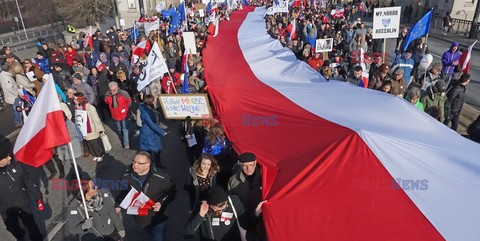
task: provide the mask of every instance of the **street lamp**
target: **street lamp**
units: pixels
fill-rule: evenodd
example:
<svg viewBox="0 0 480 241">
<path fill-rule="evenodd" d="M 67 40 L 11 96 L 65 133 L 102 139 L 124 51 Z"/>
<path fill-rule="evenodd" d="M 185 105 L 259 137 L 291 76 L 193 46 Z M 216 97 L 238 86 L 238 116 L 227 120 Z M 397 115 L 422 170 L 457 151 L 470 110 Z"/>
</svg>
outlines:
<svg viewBox="0 0 480 241">
<path fill-rule="evenodd" d="M 29 39 L 27 34 L 25 26 L 22 15 L 20 9 L 18 2 L 18 0 L 15 0 L 16 2 L 17 7 L 19 14 L 21 22 L 23 27 L 24 33 L 26 37 L 27 41 Z"/>
</svg>

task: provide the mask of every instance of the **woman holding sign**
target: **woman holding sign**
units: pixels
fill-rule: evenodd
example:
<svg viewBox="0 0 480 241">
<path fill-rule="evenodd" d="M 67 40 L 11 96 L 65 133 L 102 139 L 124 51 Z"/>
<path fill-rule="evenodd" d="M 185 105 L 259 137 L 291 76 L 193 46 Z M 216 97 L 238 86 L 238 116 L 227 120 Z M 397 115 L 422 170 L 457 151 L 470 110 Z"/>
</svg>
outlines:
<svg viewBox="0 0 480 241">
<path fill-rule="evenodd" d="M 101 139 L 100 134 L 105 131 L 105 130 L 101 121 L 94 106 L 88 103 L 83 93 L 78 92 L 74 94 L 75 112 L 74 117 L 75 123 L 79 128 L 83 135 L 84 143 L 84 147 L 87 153 L 88 152 L 94 157 L 92 161 L 101 162 L 105 153 L 104 147 Z"/>
</svg>

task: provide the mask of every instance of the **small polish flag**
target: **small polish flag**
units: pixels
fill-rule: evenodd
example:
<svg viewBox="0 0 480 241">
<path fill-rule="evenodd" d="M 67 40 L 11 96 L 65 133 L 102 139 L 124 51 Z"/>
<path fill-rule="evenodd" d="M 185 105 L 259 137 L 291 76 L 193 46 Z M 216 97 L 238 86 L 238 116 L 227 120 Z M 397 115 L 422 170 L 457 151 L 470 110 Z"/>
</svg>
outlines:
<svg viewBox="0 0 480 241">
<path fill-rule="evenodd" d="M 295 19 L 287 26 L 286 31 L 287 31 L 291 34 L 290 35 L 289 39 L 291 40 L 296 38 L 296 21 Z"/>
<path fill-rule="evenodd" d="M 462 69 L 462 72 L 466 74 L 468 74 L 468 71 L 471 59 L 472 50 L 477 41 L 476 41 L 471 45 L 470 45 L 468 49 L 464 51 L 463 52 L 461 56 L 460 55 L 459 63 Z"/>
<path fill-rule="evenodd" d="M 39 167 L 49 161 L 53 155 L 52 148 L 69 143 L 70 139 L 66 126 L 64 117 L 56 91 L 53 78 L 49 73 L 49 78 L 39 95 L 17 138 L 14 148 L 14 154 L 17 160 L 21 162 L 35 167 Z"/>
<path fill-rule="evenodd" d="M 122 208 L 127 210 L 127 214 L 132 215 L 145 216 L 147 215 L 149 211 L 155 204 L 156 203 L 142 192 L 137 191 L 135 188 L 131 187 L 131 189 L 127 195 L 125 197 L 119 206 Z"/>
<path fill-rule="evenodd" d="M 84 47 L 85 47 L 89 46 L 92 51 L 93 51 L 93 45 L 92 32 L 92 28 L 90 25 L 89 31 L 85 37 L 84 42 L 83 41 Z"/>
<path fill-rule="evenodd" d="M 364 57 L 365 55 L 364 51 L 361 47 L 360 52 L 360 65 L 362 68 L 362 81 L 359 85 L 359 86 L 364 88 L 368 88 L 369 74 L 366 68 L 365 59 Z"/>
<path fill-rule="evenodd" d="M 139 42 L 135 48 L 132 55 L 135 55 L 141 57 L 145 52 L 146 47 L 147 45 L 146 40 Z"/>
</svg>

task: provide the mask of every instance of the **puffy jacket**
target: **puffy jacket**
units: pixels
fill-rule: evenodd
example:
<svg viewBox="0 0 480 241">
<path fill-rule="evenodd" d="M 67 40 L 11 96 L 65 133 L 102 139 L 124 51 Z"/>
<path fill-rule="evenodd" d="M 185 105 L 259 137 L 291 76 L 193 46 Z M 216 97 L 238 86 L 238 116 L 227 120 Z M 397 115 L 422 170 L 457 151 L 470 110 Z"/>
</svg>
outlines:
<svg viewBox="0 0 480 241">
<path fill-rule="evenodd" d="M 440 94 L 442 93 L 434 93 L 432 89 L 432 85 L 426 89 L 426 95 L 421 98 L 421 102 L 423 103 L 425 109 L 427 109 L 433 107 L 437 107 L 439 110 L 439 121 L 443 122 L 445 119 L 445 109 L 444 107 L 447 100 L 447 96 Z"/>
<path fill-rule="evenodd" d="M 1 71 L 0 69 L 0 78 L 1 90 L 4 94 L 4 98 L 5 102 L 12 105 L 14 103 L 15 99 L 18 95 L 18 86 L 12 76 L 12 74 L 6 71 Z"/>
<path fill-rule="evenodd" d="M 405 79 L 407 87 L 410 83 L 410 79 L 411 73 L 414 67 L 415 62 L 414 61 L 412 58 L 407 59 L 403 56 L 395 59 L 395 61 L 392 67 L 391 68 L 392 74 L 398 68 L 403 69 L 404 71 L 404 73 L 403 78 Z"/>
<path fill-rule="evenodd" d="M 447 105 L 449 113 L 455 114 L 460 112 L 462 109 L 464 103 L 466 87 L 460 83 L 456 83 L 451 90 L 447 92 Z"/>
<path fill-rule="evenodd" d="M 35 61 L 38 67 L 46 74 L 47 74 L 51 73 L 49 62 L 47 58 L 45 57 L 42 59 L 35 58 Z"/>
<path fill-rule="evenodd" d="M 71 78 L 72 80 L 71 74 L 66 70 L 62 70 L 59 72 L 54 71 L 53 73 L 53 77 L 58 86 L 63 90 L 61 91 L 66 91 L 72 84 Z"/>
<path fill-rule="evenodd" d="M 453 62 L 458 61 L 460 58 L 460 54 L 461 56 L 459 49 L 455 52 L 453 52 L 453 48 L 456 46 L 458 47 L 459 45 L 459 43 L 457 42 L 453 42 L 449 50 L 445 52 L 444 53 L 442 56 L 442 62 L 443 66 L 442 73 L 447 74 L 452 74 L 454 71 L 455 67 L 453 64 Z"/>
<path fill-rule="evenodd" d="M 131 99 L 129 95 L 126 91 L 119 89 L 117 94 L 116 95 L 118 106 L 114 107 L 114 96 L 109 92 L 107 93 L 105 97 L 105 101 L 108 105 L 111 113 L 114 120 L 119 121 L 124 120 L 127 116 L 129 112 L 129 107 L 131 103 Z"/>
</svg>

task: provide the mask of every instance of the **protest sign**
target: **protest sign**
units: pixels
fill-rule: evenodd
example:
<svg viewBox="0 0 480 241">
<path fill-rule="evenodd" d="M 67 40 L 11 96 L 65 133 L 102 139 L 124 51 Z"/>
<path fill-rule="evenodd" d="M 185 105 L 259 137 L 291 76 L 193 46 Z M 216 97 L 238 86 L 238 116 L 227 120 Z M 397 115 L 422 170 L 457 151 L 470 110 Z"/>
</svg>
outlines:
<svg viewBox="0 0 480 241">
<path fill-rule="evenodd" d="M 187 54 L 195 54 L 197 53 L 196 48 L 195 37 L 194 32 L 184 32 L 183 34 L 185 51 L 186 51 Z"/>
<path fill-rule="evenodd" d="M 162 54 L 156 42 L 154 42 L 153 46 L 148 56 L 146 66 L 142 70 L 142 72 L 137 83 L 137 90 L 140 91 L 144 88 L 154 80 L 158 78 L 161 78 L 164 74 L 168 72 L 168 69 Z"/>
<path fill-rule="evenodd" d="M 276 13 L 288 13 L 288 7 L 289 5 L 287 0 L 278 0 L 273 2 L 273 12 Z"/>
<path fill-rule="evenodd" d="M 185 119 L 188 115 L 193 119 L 201 119 L 211 116 L 211 112 L 209 103 L 208 98 L 206 94 L 167 94 L 163 95 L 159 95 L 159 99 L 165 118 L 170 119 Z"/>
<path fill-rule="evenodd" d="M 399 34 L 400 21 L 401 7 L 389 7 L 385 8 L 374 8 L 373 27 L 373 39 L 392 38 L 397 38 Z"/>
<path fill-rule="evenodd" d="M 145 33 L 147 33 L 147 34 L 151 32 L 152 31 L 158 30 L 159 28 L 159 19 L 154 20 L 156 21 L 150 22 L 145 22 L 144 25 Z"/>
<path fill-rule="evenodd" d="M 316 41 L 315 52 L 328 52 L 332 51 L 333 47 L 333 38 L 329 38 L 325 39 L 317 39 Z"/>
</svg>

